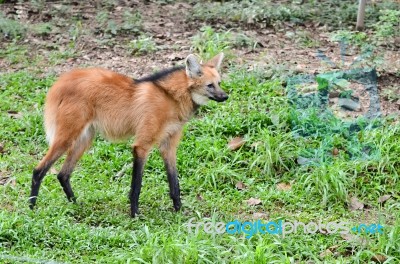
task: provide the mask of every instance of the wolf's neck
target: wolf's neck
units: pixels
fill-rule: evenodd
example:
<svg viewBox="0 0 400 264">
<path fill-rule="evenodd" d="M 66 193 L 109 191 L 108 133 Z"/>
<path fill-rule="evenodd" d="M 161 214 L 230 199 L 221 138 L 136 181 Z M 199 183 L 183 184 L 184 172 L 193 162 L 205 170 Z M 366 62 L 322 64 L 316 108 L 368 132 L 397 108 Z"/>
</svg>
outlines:
<svg viewBox="0 0 400 264">
<path fill-rule="evenodd" d="M 171 68 L 154 74 L 149 76 L 144 77 L 140 79 L 135 80 L 136 84 L 147 82 L 157 87 L 176 102 L 179 107 L 181 113 L 179 114 L 181 118 L 185 120 L 189 118 L 199 107 L 192 99 L 189 88 L 190 84 L 190 81 L 186 73 L 185 67 L 181 66 L 179 67 Z"/>
<path fill-rule="evenodd" d="M 189 88 L 189 79 L 186 74 L 185 69 L 181 69 L 183 70 L 176 71 L 170 74 L 161 80 L 155 81 L 152 83 L 168 94 L 179 105 L 183 112 L 190 115 L 195 111 L 198 107 L 194 101 L 192 100 Z"/>
</svg>

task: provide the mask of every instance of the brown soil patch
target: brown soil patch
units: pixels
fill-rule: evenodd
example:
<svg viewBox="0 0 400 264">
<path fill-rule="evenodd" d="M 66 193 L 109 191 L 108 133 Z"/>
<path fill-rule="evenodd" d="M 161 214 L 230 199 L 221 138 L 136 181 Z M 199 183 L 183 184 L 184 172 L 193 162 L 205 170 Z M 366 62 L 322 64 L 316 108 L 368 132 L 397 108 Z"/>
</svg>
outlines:
<svg viewBox="0 0 400 264">
<path fill-rule="evenodd" d="M 107 68 L 137 78 L 160 69 L 183 63 L 184 58 L 191 52 L 191 39 L 205 23 L 191 20 L 188 17 L 193 6 L 185 2 L 162 4 L 158 1 L 128 1 L 120 0 L 109 6 L 104 5 L 105 1 L 50 1 L 38 8 L 29 3 L 8 3 L 0 5 L 0 10 L 8 17 L 16 19 L 28 25 L 43 23 L 49 23 L 54 26 L 50 34 L 38 35 L 29 31 L 26 37 L 18 43 L 24 45 L 28 50 L 26 54 L 32 61 L 40 55 L 43 59 L 34 63 L 13 63 L 5 59 L 0 59 L 0 68 L 2 72 L 12 72 L 25 69 L 36 71 L 40 69 L 43 75 L 54 73 L 58 74 L 74 68 L 94 66 Z M 309 73 L 315 74 L 335 70 L 346 69 L 360 55 L 358 50 L 348 46 L 343 64 L 338 43 L 332 42 L 326 27 L 309 23 L 297 26 L 285 22 L 280 29 L 268 28 L 241 28 L 233 29 L 231 24 L 221 22 L 212 26 L 222 30 L 240 31 L 256 40 L 259 44 L 255 50 L 243 49 L 234 49 L 235 58 L 229 62 L 233 65 L 247 66 L 250 70 L 256 67 L 268 69 L 280 68 L 282 75 Z M 138 37 L 138 33 L 119 33 L 109 40 L 99 27 L 96 17 L 102 11 L 108 12 L 109 18 L 118 24 L 122 23 L 125 11 L 141 13 L 143 27 L 141 31 L 152 37 L 159 48 L 156 52 L 140 56 L 130 54 L 127 44 Z M 378 85 L 381 93 L 389 88 L 398 92 L 400 65 L 400 50 L 383 49 L 384 60 L 377 70 L 381 74 Z M 48 62 L 53 51 L 67 51 L 73 41 L 78 54 L 61 60 L 53 66 Z M 399 112 L 399 100 L 387 99 L 387 95 L 381 95 L 381 103 L 384 114 Z M 315 40 L 315 47 L 303 47 L 300 37 L 305 35 Z M 77 25 L 81 31 L 74 41 L 71 40 L 71 30 Z M 335 66 L 325 62 L 317 55 L 317 49 L 335 64 Z M 0 49 L 6 49 L 11 43 L 7 41 L 0 43 Z M 361 102 L 363 110 L 366 103 Z"/>
</svg>

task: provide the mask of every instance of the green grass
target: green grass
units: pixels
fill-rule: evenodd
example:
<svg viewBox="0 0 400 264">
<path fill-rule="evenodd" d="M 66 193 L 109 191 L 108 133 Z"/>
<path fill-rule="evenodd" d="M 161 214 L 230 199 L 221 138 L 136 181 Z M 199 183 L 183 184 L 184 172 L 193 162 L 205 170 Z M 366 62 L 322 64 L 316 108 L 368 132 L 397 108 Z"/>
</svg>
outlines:
<svg viewBox="0 0 400 264">
<path fill-rule="evenodd" d="M 380 15 L 377 22 L 373 25 L 373 29 L 368 35 L 366 32 L 362 32 L 343 30 L 336 31 L 331 34 L 332 40 L 337 41 L 345 41 L 352 45 L 358 46 L 364 50 L 371 50 L 375 47 L 380 45 L 383 46 L 393 46 L 393 39 L 400 36 L 400 11 L 396 10 L 385 9 L 380 11 Z"/>
<path fill-rule="evenodd" d="M 242 24 L 248 26 L 260 28 L 271 27 L 280 27 L 284 21 L 300 25 L 308 22 L 324 24 L 332 29 L 346 29 L 350 26 L 355 26 L 358 5 L 357 1 L 348 0 L 336 1 L 329 0 L 317 1 L 305 1 L 301 5 L 296 1 L 288 1 L 284 3 L 280 1 L 250 0 L 236 1 L 201 1 L 196 4 L 188 17 L 188 20 L 198 20 L 216 24 L 221 23 Z M 382 14 L 380 10 L 393 10 L 385 14 L 389 19 L 385 21 L 390 23 L 400 6 L 398 2 L 391 0 L 386 1 L 378 1 L 366 6 L 366 27 L 373 28 L 377 26 L 377 22 Z M 388 26 L 387 30 L 391 30 Z M 333 12 L 336 15 L 332 16 Z"/>
<path fill-rule="evenodd" d="M 301 112 L 297 112 L 288 102 L 285 89 L 278 80 L 267 80 L 259 73 L 249 74 L 246 70 L 230 69 L 221 86 L 230 93 L 230 98 L 226 103 L 218 104 L 213 102 L 201 108 L 197 116 L 187 124 L 178 153 L 178 162 L 183 203 L 182 212 L 173 212 L 162 161 L 157 150 L 153 151 L 146 166 L 140 203 L 141 216 L 131 220 L 127 195 L 129 191 L 131 168 L 118 181 L 112 178 L 132 160 L 129 143 L 109 143 L 98 137 L 89 152 L 82 158 L 71 179 L 73 188 L 78 198 L 78 204 L 68 203 L 55 175 L 50 173 L 43 182 L 36 209 L 32 212 L 27 206 L 32 171 L 47 150 L 43 127 L 42 112 L 45 95 L 54 80 L 53 76 L 39 78 L 26 71 L 0 75 L 0 142 L 5 150 L 0 156 L 0 175 L 10 177 L 10 182 L 0 188 L 0 263 L 12 263 L 39 260 L 51 260 L 69 263 L 222 263 L 305 263 L 309 261 L 331 263 L 367 263 L 376 255 L 387 256 L 387 263 L 398 263 L 400 259 L 399 185 L 400 149 L 400 125 L 389 120 L 377 128 L 356 134 L 360 144 L 373 145 L 376 150 L 372 158 L 351 159 L 345 150 L 321 164 L 304 166 L 297 164 L 297 158 L 311 150 L 325 153 L 335 146 L 344 148 L 351 140 L 345 135 L 335 132 L 317 116 L 307 118 L 304 124 L 327 131 L 323 134 L 315 133 L 307 137 L 299 136 Z M 383 224 L 385 228 L 383 235 L 357 235 L 365 238 L 367 243 L 346 241 L 338 234 L 293 234 L 283 238 L 277 235 L 255 235 L 250 240 L 241 235 L 189 233 L 187 223 L 193 216 L 198 221 L 245 221 L 258 212 L 266 212 L 269 220 L 304 221 L 347 221 L 354 224 L 362 222 Z M 347 204 L 351 196 L 356 196 L 369 208 L 365 211 L 348 211 Z M 235 136 L 243 136 L 247 143 L 240 149 L 233 152 L 227 149 L 227 143 Z M 262 206 L 248 206 L 245 201 L 252 197 L 262 199 Z M 280 182 L 291 183 L 290 191 L 279 191 L 276 186 Z M 323 257 L 319 255 L 331 246 L 338 246 L 334 254 Z M 393 195 L 384 206 L 378 203 L 378 198 L 386 194 Z M 240 192 L 234 186 L 240 180 L 248 187 Z M 8 111 L 20 112 L 20 118 L 12 118 Z M 54 167 L 60 169 L 61 161 Z"/>
<path fill-rule="evenodd" d="M 2 11 L 1 13 L 0 11 L 0 40 L 9 39 L 16 39 L 20 38 L 24 36 L 26 32 L 26 26 L 21 24 L 19 21 L 5 17 L 5 16 Z"/>
<path fill-rule="evenodd" d="M 77 57 L 80 53 L 77 49 L 73 47 L 74 45 L 66 47 L 64 50 L 57 45 L 48 45 L 54 49 L 46 52 L 46 56 L 36 50 L 32 51 L 28 45 L 24 45 L 15 41 L 4 44 L 4 49 L 0 49 L 0 59 L 3 59 L 7 64 L 12 65 L 16 65 L 29 71 L 38 74 L 43 72 L 43 66 L 56 65 L 63 63 L 68 59 Z"/>
<path fill-rule="evenodd" d="M 139 36 L 135 39 L 131 41 L 127 44 L 127 49 L 134 55 L 142 55 L 155 52 L 158 48 L 155 42 L 151 36 L 148 36 L 144 34 Z"/>
<path fill-rule="evenodd" d="M 236 33 L 229 31 L 218 32 L 210 26 L 205 26 L 199 29 L 201 31 L 192 37 L 192 50 L 205 60 L 210 59 L 219 53 L 224 52 L 225 56 L 226 57 L 230 58 L 234 57 L 231 48 L 246 48 L 255 49 L 257 46 L 257 42 L 243 33 Z"/>
<path fill-rule="evenodd" d="M 103 10 L 97 14 L 95 19 L 98 24 L 97 33 L 102 32 L 109 35 L 110 34 L 114 36 L 120 33 L 131 35 L 132 33 L 137 34 L 142 30 L 142 18 L 140 12 L 132 13 L 127 10 L 123 13 L 122 19 L 122 23 L 118 23 L 118 22 L 110 18 L 111 14 L 107 11 Z"/>
</svg>

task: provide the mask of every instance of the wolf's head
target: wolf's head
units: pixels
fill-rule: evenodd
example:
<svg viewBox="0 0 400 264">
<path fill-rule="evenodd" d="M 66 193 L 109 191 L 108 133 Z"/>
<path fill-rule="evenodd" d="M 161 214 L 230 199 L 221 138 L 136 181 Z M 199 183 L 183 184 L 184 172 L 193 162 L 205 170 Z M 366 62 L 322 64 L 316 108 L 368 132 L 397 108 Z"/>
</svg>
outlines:
<svg viewBox="0 0 400 264">
<path fill-rule="evenodd" d="M 219 73 L 219 69 L 224 56 L 224 54 L 220 53 L 210 60 L 204 64 L 200 64 L 197 60 L 196 56 L 192 54 L 187 57 L 185 62 L 186 66 L 186 73 L 190 80 L 190 90 L 192 99 L 195 103 L 199 105 L 203 105 L 207 103 L 209 99 L 219 102 L 222 102 L 228 99 L 228 95 L 222 90 L 220 86 L 221 78 Z"/>
</svg>

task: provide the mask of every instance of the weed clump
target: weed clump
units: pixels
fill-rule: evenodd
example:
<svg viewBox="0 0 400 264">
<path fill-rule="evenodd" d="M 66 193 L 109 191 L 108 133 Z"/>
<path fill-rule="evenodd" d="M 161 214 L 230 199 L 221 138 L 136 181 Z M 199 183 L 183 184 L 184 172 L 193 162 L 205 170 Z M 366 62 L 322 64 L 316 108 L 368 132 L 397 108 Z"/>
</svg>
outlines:
<svg viewBox="0 0 400 264">
<path fill-rule="evenodd" d="M 15 39 L 23 37 L 26 33 L 26 27 L 17 21 L 12 19 L 10 19 L 4 16 L 4 14 L 0 13 L 0 30 L 1 36 L 0 38 L 7 39 Z"/>
</svg>

